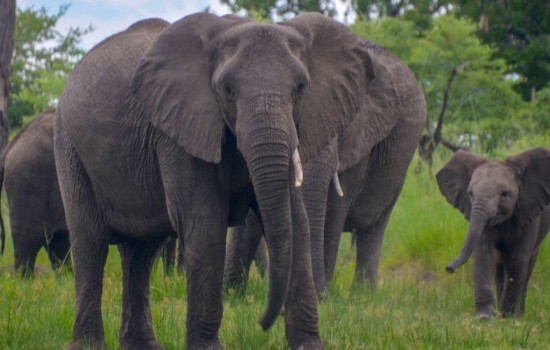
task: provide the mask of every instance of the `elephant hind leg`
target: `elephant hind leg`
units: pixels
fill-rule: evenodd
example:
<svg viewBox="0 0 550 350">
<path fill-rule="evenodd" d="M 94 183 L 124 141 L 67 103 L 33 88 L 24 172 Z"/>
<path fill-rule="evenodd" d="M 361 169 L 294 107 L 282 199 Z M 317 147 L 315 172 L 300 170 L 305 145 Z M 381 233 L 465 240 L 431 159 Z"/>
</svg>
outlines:
<svg viewBox="0 0 550 350">
<path fill-rule="evenodd" d="M 68 349 L 95 348 L 106 348 L 104 336 L 101 307 L 101 300 L 104 270 L 108 252 L 108 247 L 112 233 L 108 227 L 95 199 L 90 180 L 77 154 L 67 138 L 61 125 L 57 123 L 56 130 L 55 148 L 56 154 L 56 164 L 61 192 L 66 212 L 67 227 L 70 233 L 70 241 L 72 248 L 76 294 L 76 316 L 73 328 L 73 339 Z"/>
<path fill-rule="evenodd" d="M 537 249 L 531 258 L 530 257 L 527 273 L 526 278 L 524 282 L 524 286 L 522 295 L 518 311 L 518 315 L 523 315 L 525 311 L 525 308 L 527 292 L 529 281 L 532 275 L 538 254 L 539 249 L 537 247 Z"/>
<path fill-rule="evenodd" d="M 119 340 L 122 349 L 162 349 L 155 337 L 152 325 L 152 319 L 149 300 L 150 282 L 151 271 L 159 249 L 162 247 L 165 238 L 161 237 L 146 241 L 128 239 L 119 244 L 118 247 L 121 257 L 123 274 L 123 309 Z"/>
<path fill-rule="evenodd" d="M 21 274 L 22 277 L 29 278 L 33 276 L 34 269 L 37 255 L 42 246 L 41 242 L 35 242 L 35 240 L 28 240 L 23 238 L 19 238 L 18 230 L 12 230 L 12 234 L 14 245 L 14 253 L 15 259 L 14 268 L 16 272 Z"/>
<path fill-rule="evenodd" d="M 505 283 L 506 275 L 504 264 L 501 263 L 497 263 L 496 265 L 495 274 L 495 283 L 497 295 L 497 302 L 499 305 L 502 299 Z"/>
<path fill-rule="evenodd" d="M 176 261 L 176 257 L 177 237 L 171 237 L 167 239 L 162 251 L 162 255 L 164 271 L 165 275 L 172 275 L 174 271 L 174 265 Z"/>
<path fill-rule="evenodd" d="M 380 260 L 384 234 L 386 227 L 388 223 L 391 210 L 390 207 L 379 219 L 376 223 L 364 229 L 357 229 L 355 237 L 356 241 L 356 247 L 357 251 L 356 256 L 356 269 L 353 283 L 358 285 L 365 283 L 369 288 L 374 289 L 376 288 Z"/>
<path fill-rule="evenodd" d="M 254 212 L 250 210 L 247 216 L 245 223 L 231 229 L 227 244 L 225 261 L 224 276 L 224 280 L 226 288 L 233 288 L 240 292 L 245 291 L 250 268 L 253 260 L 255 259 L 255 254 L 258 250 L 259 244 L 263 236 L 263 228 Z"/>
<path fill-rule="evenodd" d="M 63 267 L 65 267 L 68 271 L 72 271 L 72 264 L 70 256 L 70 246 L 69 235 L 67 231 L 57 231 L 52 234 L 53 238 L 47 243 L 46 247 L 49 257 L 50 262 L 54 271 L 57 271 Z"/>
</svg>

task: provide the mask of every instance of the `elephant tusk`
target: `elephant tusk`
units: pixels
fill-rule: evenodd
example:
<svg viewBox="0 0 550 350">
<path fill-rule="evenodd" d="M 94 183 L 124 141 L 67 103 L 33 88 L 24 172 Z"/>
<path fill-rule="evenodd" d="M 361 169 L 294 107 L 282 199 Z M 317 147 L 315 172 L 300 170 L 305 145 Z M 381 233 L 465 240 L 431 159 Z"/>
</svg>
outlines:
<svg viewBox="0 0 550 350">
<path fill-rule="evenodd" d="M 303 182 L 303 170 L 298 149 L 296 148 L 292 155 L 292 160 L 294 169 L 295 179 L 295 187 L 301 187 L 301 186 Z"/>
<path fill-rule="evenodd" d="M 336 172 L 335 172 L 332 178 L 332 183 L 339 197 L 343 197 L 344 196 L 339 179 L 338 173 Z"/>
</svg>

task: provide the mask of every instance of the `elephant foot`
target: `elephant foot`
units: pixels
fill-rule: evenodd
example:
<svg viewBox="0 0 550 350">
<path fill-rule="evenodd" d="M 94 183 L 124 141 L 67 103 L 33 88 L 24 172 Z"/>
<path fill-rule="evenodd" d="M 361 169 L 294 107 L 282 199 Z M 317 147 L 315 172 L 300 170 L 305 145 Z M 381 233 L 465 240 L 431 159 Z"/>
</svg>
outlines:
<svg viewBox="0 0 550 350">
<path fill-rule="evenodd" d="M 224 350 L 224 348 L 221 344 L 218 339 L 214 339 L 216 340 L 204 340 L 198 341 L 188 342 L 187 349 L 192 350 Z"/>
<path fill-rule="evenodd" d="M 517 313 L 514 308 L 510 309 L 503 309 L 502 312 L 502 317 L 505 318 L 519 317 L 523 316 L 523 312 L 518 311 Z"/>
<path fill-rule="evenodd" d="M 312 337 L 297 345 L 291 345 L 291 349 L 296 350 L 323 350 L 325 349 L 324 345 L 318 335 L 314 337 Z"/>
<path fill-rule="evenodd" d="M 144 340 L 134 339 L 134 340 L 122 342 L 120 344 L 120 348 L 126 350 L 164 350 L 164 347 L 159 344 L 156 340 Z"/>
<path fill-rule="evenodd" d="M 483 311 L 477 311 L 476 314 L 476 319 L 481 320 L 491 320 L 496 318 L 496 313 L 492 310 L 485 310 Z"/>
<path fill-rule="evenodd" d="M 108 348 L 105 342 L 103 341 L 94 342 L 90 341 L 74 340 L 69 344 L 67 350 L 107 350 Z"/>
</svg>

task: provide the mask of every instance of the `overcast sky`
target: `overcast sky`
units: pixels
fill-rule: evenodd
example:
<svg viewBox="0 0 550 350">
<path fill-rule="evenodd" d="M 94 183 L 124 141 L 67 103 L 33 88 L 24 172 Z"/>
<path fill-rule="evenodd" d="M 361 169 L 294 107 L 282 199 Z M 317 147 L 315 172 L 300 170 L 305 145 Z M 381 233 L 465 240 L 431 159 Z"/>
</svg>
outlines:
<svg viewBox="0 0 550 350">
<path fill-rule="evenodd" d="M 84 36 L 80 46 L 87 50 L 108 36 L 125 29 L 133 23 L 144 18 L 157 17 L 173 22 L 189 14 L 201 11 L 210 6 L 210 11 L 219 15 L 230 13 L 229 9 L 217 0 L 17 0 L 17 6 L 22 9 L 31 6 L 38 8 L 45 6 L 51 14 L 57 13 L 60 5 L 70 3 L 70 7 L 66 14 L 59 20 L 57 29 L 66 34 L 68 28 L 79 26 L 84 28 L 91 24 L 94 28 L 94 31 Z"/>
</svg>

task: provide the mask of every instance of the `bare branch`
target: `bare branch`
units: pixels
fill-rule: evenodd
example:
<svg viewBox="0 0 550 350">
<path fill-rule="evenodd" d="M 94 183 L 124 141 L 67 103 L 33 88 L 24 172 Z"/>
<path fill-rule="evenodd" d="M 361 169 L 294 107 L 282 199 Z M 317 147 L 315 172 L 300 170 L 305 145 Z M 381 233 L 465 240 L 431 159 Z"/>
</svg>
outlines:
<svg viewBox="0 0 550 350">
<path fill-rule="evenodd" d="M 445 114 L 448 102 L 449 95 L 449 91 L 456 75 L 461 71 L 466 68 L 470 63 L 466 62 L 458 66 L 453 69 L 449 78 L 443 94 L 443 101 L 442 105 L 438 119 L 437 125 L 433 135 L 433 139 L 436 145 L 441 141 L 441 135 Z"/>
</svg>

